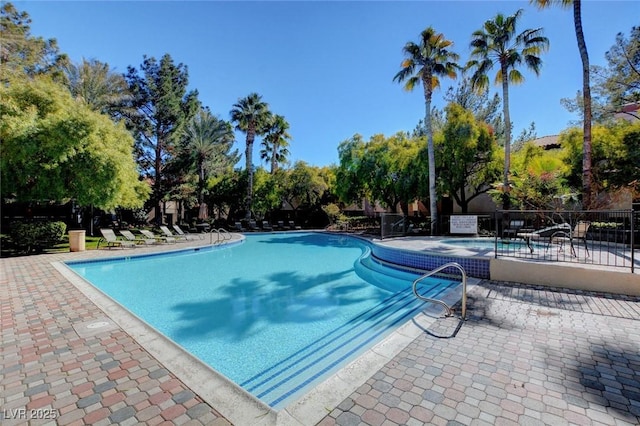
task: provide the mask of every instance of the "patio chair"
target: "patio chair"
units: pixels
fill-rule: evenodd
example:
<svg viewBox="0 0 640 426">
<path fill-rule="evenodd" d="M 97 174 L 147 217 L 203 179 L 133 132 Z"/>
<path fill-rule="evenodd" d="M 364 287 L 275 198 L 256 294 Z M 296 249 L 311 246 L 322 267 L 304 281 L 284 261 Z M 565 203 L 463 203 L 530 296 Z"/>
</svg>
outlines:
<svg viewBox="0 0 640 426">
<path fill-rule="evenodd" d="M 164 236 L 166 237 L 173 238 L 178 242 L 186 242 L 187 240 L 186 236 L 178 235 L 175 234 L 170 231 L 167 226 L 161 225 L 159 228 Z"/>
<path fill-rule="evenodd" d="M 141 238 L 134 235 L 131 231 L 127 230 L 119 230 L 120 234 L 127 240 L 133 242 L 138 245 L 151 245 L 156 243 L 156 240 L 153 238 Z"/>
<path fill-rule="evenodd" d="M 571 229 L 570 225 L 566 223 L 559 224 L 529 232 L 518 232 L 516 235 L 524 240 L 531 253 L 535 251 L 531 243 L 533 241 L 537 241 L 547 239 L 547 245 L 550 243 L 553 236 L 561 232 L 565 232 L 570 233 Z"/>
<path fill-rule="evenodd" d="M 185 232 L 176 224 L 171 225 L 175 231 L 178 235 L 183 237 L 190 241 L 196 240 L 200 240 L 204 239 L 204 235 L 202 234 L 193 234 Z"/>
<path fill-rule="evenodd" d="M 99 248 L 101 242 L 105 242 L 107 248 L 116 247 L 126 248 L 127 247 L 135 247 L 136 244 L 133 242 L 125 240 L 120 240 L 112 229 L 104 228 L 106 229 L 100 229 L 102 236 L 97 244 L 97 248 Z"/>
<path fill-rule="evenodd" d="M 509 220 L 508 225 L 503 231 L 503 239 L 511 239 L 516 238 L 518 233 L 524 226 L 524 220 L 520 219 L 515 220 Z"/>
<path fill-rule="evenodd" d="M 240 232 L 246 232 L 246 229 L 242 226 L 241 222 L 235 222 L 234 226 L 234 230 Z"/>
<path fill-rule="evenodd" d="M 586 236 L 591 223 L 587 221 L 579 221 L 575 226 L 573 230 L 569 229 L 569 231 L 559 231 L 551 236 L 551 242 L 559 243 L 561 248 L 565 242 L 569 242 L 572 254 L 574 257 L 578 257 L 574 244 L 576 242 L 582 241 L 584 244 L 587 258 L 590 256 Z"/>
<path fill-rule="evenodd" d="M 265 221 L 262 222 L 262 229 L 265 231 L 273 231 L 273 228 L 269 222 L 265 220 Z"/>
<path fill-rule="evenodd" d="M 285 225 L 284 221 L 278 221 L 277 224 L 278 229 L 284 230 L 288 230 L 290 229 L 288 225 Z"/>
<path fill-rule="evenodd" d="M 255 231 L 259 230 L 259 228 L 255 220 L 250 220 L 248 226 L 250 231 Z"/>
<path fill-rule="evenodd" d="M 295 225 L 295 222 L 292 220 L 289 221 L 289 226 L 291 229 L 300 230 L 302 229 L 301 226 Z"/>
<path fill-rule="evenodd" d="M 145 237 L 156 240 L 156 242 L 161 243 L 161 242 L 166 243 L 175 243 L 176 239 L 173 237 L 160 236 L 155 234 L 150 231 L 146 230 L 140 230 L 140 233 L 144 235 Z"/>
</svg>

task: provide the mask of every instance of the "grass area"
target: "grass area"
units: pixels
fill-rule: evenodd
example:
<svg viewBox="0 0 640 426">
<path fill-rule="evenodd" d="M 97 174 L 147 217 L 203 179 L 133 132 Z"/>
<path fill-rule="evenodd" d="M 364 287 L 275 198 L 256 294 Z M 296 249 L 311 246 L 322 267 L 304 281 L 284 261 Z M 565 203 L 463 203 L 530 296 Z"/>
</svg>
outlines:
<svg viewBox="0 0 640 426">
<path fill-rule="evenodd" d="M 10 257 L 23 256 L 28 255 L 15 249 L 8 236 L 3 234 L 4 235 L 0 235 L 0 258 Z M 51 248 L 45 249 L 39 254 L 62 253 L 69 252 L 70 250 L 68 239 L 68 236 L 65 236 L 62 242 Z M 85 236 L 85 246 L 86 250 L 96 250 L 100 237 Z M 30 253 L 29 255 L 35 254 L 37 253 Z"/>
</svg>

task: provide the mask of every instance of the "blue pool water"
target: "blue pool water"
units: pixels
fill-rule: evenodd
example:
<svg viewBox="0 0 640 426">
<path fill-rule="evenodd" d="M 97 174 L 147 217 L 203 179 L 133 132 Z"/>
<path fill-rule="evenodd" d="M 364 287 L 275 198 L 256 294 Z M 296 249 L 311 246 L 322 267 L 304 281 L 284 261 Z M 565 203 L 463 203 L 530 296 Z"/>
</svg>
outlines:
<svg viewBox="0 0 640 426">
<path fill-rule="evenodd" d="M 173 254 L 133 257 L 87 262 L 70 262 L 68 266 L 91 283 L 198 358 L 274 408 L 283 407 L 365 350 L 425 307 L 411 293 L 411 284 L 417 275 L 381 266 L 369 257 L 368 243 L 354 238 L 316 233 L 248 234 L 244 243 L 213 250 L 188 250 Z M 435 278 L 425 282 L 421 293 L 436 297 L 459 283 Z"/>
</svg>

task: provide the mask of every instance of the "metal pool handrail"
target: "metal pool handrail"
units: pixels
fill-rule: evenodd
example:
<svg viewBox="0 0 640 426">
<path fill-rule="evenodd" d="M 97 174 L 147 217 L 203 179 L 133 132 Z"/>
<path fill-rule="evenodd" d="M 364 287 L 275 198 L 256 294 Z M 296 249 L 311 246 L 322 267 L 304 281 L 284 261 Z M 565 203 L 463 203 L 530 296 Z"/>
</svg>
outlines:
<svg viewBox="0 0 640 426">
<path fill-rule="evenodd" d="M 219 229 L 212 228 L 210 232 L 210 244 L 213 244 L 213 233 L 215 232 L 217 235 L 216 242 L 214 243 L 218 243 L 221 241 L 221 237 L 222 237 L 222 241 L 226 241 L 227 239 L 231 240 L 233 238 L 231 234 L 226 229 L 222 228 L 217 228 Z"/>
<path fill-rule="evenodd" d="M 441 300 L 424 297 L 417 292 L 417 284 L 421 281 L 449 267 L 455 267 L 462 273 L 462 290 L 461 313 L 461 317 L 464 321 L 466 319 L 467 283 L 467 276 L 463 267 L 458 262 L 450 262 L 439 267 L 431 271 L 416 279 L 413 283 L 412 289 L 415 296 L 424 301 L 442 305 L 447 310 L 446 316 L 452 316 L 454 311 L 451 307 Z"/>
</svg>

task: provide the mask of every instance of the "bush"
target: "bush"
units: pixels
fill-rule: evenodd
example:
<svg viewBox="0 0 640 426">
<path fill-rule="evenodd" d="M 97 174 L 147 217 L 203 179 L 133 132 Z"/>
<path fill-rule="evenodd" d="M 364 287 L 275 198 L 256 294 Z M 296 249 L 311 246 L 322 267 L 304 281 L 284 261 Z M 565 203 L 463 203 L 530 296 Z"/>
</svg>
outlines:
<svg viewBox="0 0 640 426">
<path fill-rule="evenodd" d="M 19 249 L 29 252 L 34 251 L 39 252 L 46 248 L 50 248 L 61 242 L 66 232 L 66 223 L 57 221 L 59 222 L 49 222 L 27 223 L 15 222 L 10 225 L 9 235 L 15 246 Z"/>
<path fill-rule="evenodd" d="M 322 209 L 327 215 L 331 224 L 333 224 L 340 220 L 343 220 L 344 218 L 340 209 L 336 204 L 331 203 L 331 204 L 326 205 L 322 206 Z"/>
</svg>

